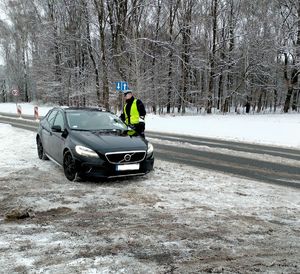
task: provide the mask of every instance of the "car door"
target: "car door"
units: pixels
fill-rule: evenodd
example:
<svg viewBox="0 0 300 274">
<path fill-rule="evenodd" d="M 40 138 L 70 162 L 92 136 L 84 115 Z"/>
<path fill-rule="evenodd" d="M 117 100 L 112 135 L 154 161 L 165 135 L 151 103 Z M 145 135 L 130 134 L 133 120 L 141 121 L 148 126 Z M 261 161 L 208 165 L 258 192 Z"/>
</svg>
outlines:
<svg viewBox="0 0 300 274">
<path fill-rule="evenodd" d="M 50 142 L 51 146 L 51 150 L 53 151 L 53 158 L 60 164 L 64 163 L 63 162 L 63 151 L 65 142 L 65 138 L 62 133 L 65 129 L 65 125 L 64 116 L 62 112 L 63 111 L 58 111 L 58 112 L 55 118 L 52 126 L 60 126 L 61 128 L 61 132 L 56 132 L 52 130 L 51 131 L 52 134 Z"/>
<path fill-rule="evenodd" d="M 51 127 L 58 112 L 58 110 L 53 110 L 46 118 L 46 122 L 45 120 L 42 124 L 42 141 L 44 149 L 47 155 L 48 155 L 53 158 L 53 153 L 51 143 L 52 134 Z"/>
</svg>

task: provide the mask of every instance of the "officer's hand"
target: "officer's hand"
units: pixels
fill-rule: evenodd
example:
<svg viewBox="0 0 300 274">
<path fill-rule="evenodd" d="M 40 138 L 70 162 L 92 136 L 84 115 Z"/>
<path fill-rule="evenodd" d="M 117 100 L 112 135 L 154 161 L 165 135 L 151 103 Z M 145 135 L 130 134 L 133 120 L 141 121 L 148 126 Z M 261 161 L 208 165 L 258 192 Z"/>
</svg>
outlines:
<svg viewBox="0 0 300 274">
<path fill-rule="evenodd" d="M 139 122 L 138 126 L 139 132 L 144 132 L 145 128 L 145 123 L 143 122 Z"/>
</svg>

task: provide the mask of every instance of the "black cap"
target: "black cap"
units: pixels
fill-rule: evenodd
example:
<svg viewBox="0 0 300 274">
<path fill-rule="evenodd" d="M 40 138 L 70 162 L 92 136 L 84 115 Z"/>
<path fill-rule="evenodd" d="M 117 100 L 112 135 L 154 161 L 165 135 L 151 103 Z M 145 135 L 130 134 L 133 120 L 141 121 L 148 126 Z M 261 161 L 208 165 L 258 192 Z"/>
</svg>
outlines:
<svg viewBox="0 0 300 274">
<path fill-rule="evenodd" d="M 131 90 L 127 90 L 125 91 L 124 92 L 124 96 L 129 93 L 133 93 L 132 92 Z"/>
</svg>

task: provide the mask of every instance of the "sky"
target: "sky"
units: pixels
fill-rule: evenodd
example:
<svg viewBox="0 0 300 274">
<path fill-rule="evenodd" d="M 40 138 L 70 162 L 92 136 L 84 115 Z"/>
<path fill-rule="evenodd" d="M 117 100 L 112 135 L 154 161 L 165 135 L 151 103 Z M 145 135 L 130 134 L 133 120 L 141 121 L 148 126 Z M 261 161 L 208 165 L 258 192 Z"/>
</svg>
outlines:
<svg viewBox="0 0 300 274">
<path fill-rule="evenodd" d="M 188 135 L 206 137 L 235 141 L 272 145 L 286 147 L 294 147 L 300 149 L 300 113 L 294 113 L 284 114 L 279 114 L 229 114 L 225 115 L 221 114 L 203 115 L 190 115 L 182 116 L 162 115 L 162 116 L 150 114 L 146 115 L 146 131 L 154 131 L 170 133 L 175 133 Z M 16 104 L 12 103 L 0 103 L 0 112 L 17 113 L 16 108 Z M 34 105 L 31 103 L 23 103 L 21 105 L 23 114 L 34 115 Z M 45 115 L 52 106 L 39 106 L 39 115 Z"/>
</svg>

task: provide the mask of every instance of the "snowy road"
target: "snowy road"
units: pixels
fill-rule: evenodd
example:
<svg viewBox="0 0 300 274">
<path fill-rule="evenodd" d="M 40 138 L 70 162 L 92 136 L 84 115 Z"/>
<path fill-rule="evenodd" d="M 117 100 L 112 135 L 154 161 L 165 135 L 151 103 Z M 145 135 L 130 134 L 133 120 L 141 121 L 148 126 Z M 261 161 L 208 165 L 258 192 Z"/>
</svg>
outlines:
<svg viewBox="0 0 300 274">
<path fill-rule="evenodd" d="M 290 150 L 290 153 L 284 152 L 279 148 L 275 148 L 265 147 L 269 149 L 271 152 L 264 151 L 262 147 L 260 152 L 252 153 L 246 152 L 250 148 L 246 148 L 244 152 L 240 149 L 237 151 L 232 148 L 230 150 L 230 145 L 225 149 L 214 149 L 214 146 L 190 146 L 189 142 L 185 143 L 179 142 L 170 142 L 161 144 L 161 140 L 149 138 L 155 147 L 156 157 L 162 160 L 185 164 L 192 166 L 231 174 L 244 177 L 250 179 L 257 180 L 268 183 L 300 188 L 300 155 L 294 150 Z M 282 156 L 275 156 L 272 154 L 277 154 Z M 226 143 L 224 142 L 223 146 L 226 147 Z"/>
<path fill-rule="evenodd" d="M 154 145 L 156 158 L 159 159 L 192 166 L 226 173 L 252 180 L 258 180 L 262 182 L 292 187 L 296 188 L 300 188 L 300 150 L 271 146 L 233 142 L 229 141 L 206 138 L 186 136 L 171 134 L 163 134 L 152 132 L 148 132 L 147 137 Z M 0 122 L 3 121 L 13 123 L 18 127 L 25 128 L 35 131 L 37 126 L 36 121 L 21 119 L 17 119 L 8 117 L 0 116 Z"/>
<path fill-rule="evenodd" d="M 50 161 L 42 161 L 37 158 L 33 132 L 21 130 L 2 124 L 0 130 L 0 222 L 0 257 L 1 273 L 255 273 L 299 273 L 300 241 L 300 207 L 299 190 L 256 182 L 188 166 L 157 160 L 154 171 L 146 176 L 134 179 L 99 183 L 74 183 L 66 180 L 61 169 Z"/>
</svg>

